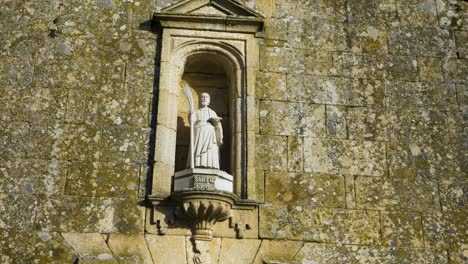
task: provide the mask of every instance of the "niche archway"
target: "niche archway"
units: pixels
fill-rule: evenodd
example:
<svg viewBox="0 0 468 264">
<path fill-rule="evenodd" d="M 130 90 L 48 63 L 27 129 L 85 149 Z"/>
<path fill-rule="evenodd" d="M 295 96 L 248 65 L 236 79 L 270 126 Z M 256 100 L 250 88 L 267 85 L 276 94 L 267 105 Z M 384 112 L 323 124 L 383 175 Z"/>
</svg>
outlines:
<svg viewBox="0 0 468 264">
<path fill-rule="evenodd" d="M 253 118 L 248 116 L 249 110 L 253 114 L 254 104 L 253 94 L 249 97 L 247 72 L 251 74 L 250 78 L 254 78 L 254 72 L 245 65 L 245 54 L 235 46 L 225 42 L 200 40 L 185 42 L 170 52 L 163 52 L 161 63 L 161 74 L 156 134 L 155 159 L 153 186 L 153 192 L 162 195 L 170 195 L 171 185 L 170 179 L 178 168 L 182 168 L 185 161 L 176 161 L 176 159 L 186 157 L 184 146 L 188 143 L 181 138 L 188 127 L 185 117 L 187 111 L 186 98 L 180 93 L 181 83 L 186 82 L 194 86 L 193 94 L 198 96 L 202 89 L 197 89 L 197 82 L 201 81 L 203 74 L 219 75 L 220 79 L 219 89 L 212 87 L 216 94 L 212 94 L 213 108 L 219 111 L 221 116 L 226 115 L 225 123 L 227 144 L 222 150 L 224 162 L 223 168 L 234 176 L 234 192 L 243 199 L 248 199 L 248 173 L 254 179 L 254 169 L 248 170 L 249 165 L 254 168 L 255 136 Z M 222 102 L 227 103 L 224 110 L 215 105 Z M 197 62 L 206 65 L 206 69 L 202 70 L 198 67 Z M 215 102 L 219 95 L 221 100 Z M 250 187 L 255 187 L 253 182 Z M 163 44 L 169 46 L 171 43 Z"/>
<path fill-rule="evenodd" d="M 223 118 L 224 145 L 222 149 L 221 169 L 232 175 L 235 194 L 227 195 L 233 198 L 232 208 L 229 220 L 217 225 L 212 231 L 219 236 L 258 238 L 258 203 L 263 197 L 262 190 L 263 174 L 256 175 L 255 158 L 255 140 L 258 129 L 258 111 L 256 111 L 255 95 L 256 73 L 259 69 L 259 42 L 262 36 L 264 16 L 234 0 L 185 0 L 154 13 L 154 20 L 161 30 L 159 37 L 161 41 L 160 67 L 156 69 L 159 73 L 159 84 L 155 94 L 156 120 L 154 148 L 154 161 L 151 180 L 151 189 L 147 196 L 152 205 L 147 212 L 147 229 L 149 233 L 182 235 L 186 235 L 186 230 L 180 230 L 175 209 L 178 205 L 174 201 L 185 202 L 177 198 L 181 192 L 171 189 L 173 185 L 171 181 L 176 172 L 184 168 L 188 152 L 186 148 L 188 137 L 185 136 L 188 127 L 187 100 L 180 92 L 182 84 L 187 83 L 191 88 L 197 105 L 201 92 L 208 92 L 212 99 L 211 108 Z M 221 195 L 203 197 L 203 202 L 220 201 Z M 200 198 L 186 196 L 192 200 Z M 202 219 L 198 213 L 196 219 Z"/>
<path fill-rule="evenodd" d="M 179 88 L 178 97 L 177 132 L 175 166 L 175 171 L 180 171 L 187 168 L 187 157 L 189 149 L 189 139 L 190 135 L 189 118 L 189 105 L 183 93 L 183 86 L 188 85 L 193 95 L 196 109 L 200 103 L 199 97 L 202 93 L 206 93 L 210 94 L 211 100 L 210 108 L 215 111 L 222 120 L 223 134 L 224 142 L 220 150 L 220 169 L 229 173 L 233 174 L 231 162 L 234 160 L 231 159 L 233 135 L 232 116 L 235 110 L 232 103 L 234 97 L 231 82 L 234 71 L 233 67 L 227 58 L 219 54 L 211 52 L 200 52 L 189 56 L 186 61 Z"/>
</svg>

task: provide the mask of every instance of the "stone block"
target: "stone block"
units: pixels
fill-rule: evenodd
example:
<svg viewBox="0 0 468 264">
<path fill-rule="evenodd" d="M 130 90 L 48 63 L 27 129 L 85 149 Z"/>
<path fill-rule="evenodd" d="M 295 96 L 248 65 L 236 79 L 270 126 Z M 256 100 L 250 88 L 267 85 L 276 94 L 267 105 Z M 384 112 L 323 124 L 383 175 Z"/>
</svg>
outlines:
<svg viewBox="0 0 468 264">
<path fill-rule="evenodd" d="M 260 51 L 260 70 L 271 72 L 280 73 L 287 73 L 291 71 L 288 61 L 292 60 L 293 56 L 289 47 L 283 47 L 278 45 L 273 47 L 263 47 Z"/>
<path fill-rule="evenodd" d="M 465 243 L 460 243 L 456 245 L 456 248 L 448 251 L 448 256 L 449 262 L 447 263 L 454 264 L 462 264 L 467 262 L 468 260 L 468 245 Z"/>
<path fill-rule="evenodd" d="M 294 103 L 274 101 L 261 101 L 259 106 L 260 116 L 260 133 L 265 135 L 300 136 L 323 137 L 325 134 L 325 124 L 324 115 L 325 107 L 322 105 L 299 103 Z M 285 125 L 282 126 L 278 126 L 279 121 L 280 122 Z"/>
<path fill-rule="evenodd" d="M 25 106 L 24 99 L 29 92 L 29 87 L 17 87 L 13 88 L 9 86 L 0 86 L 0 120 L 3 122 L 26 121 L 29 119 L 27 110 L 23 107 Z"/>
<path fill-rule="evenodd" d="M 455 43 L 457 48 L 458 54 L 460 58 L 468 58 L 468 48 L 466 44 L 467 42 L 468 44 L 468 32 L 466 31 L 454 31 L 455 39 Z"/>
<path fill-rule="evenodd" d="M 332 138 L 347 139 L 348 137 L 347 132 L 347 108 L 340 106 L 326 106 L 326 113 L 327 135 L 328 138 Z"/>
<path fill-rule="evenodd" d="M 46 33 L 48 28 L 48 23 L 53 20 L 54 16 L 58 15 L 58 10 L 57 6 L 47 5 L 40 3 L 34 3 L 23 1 L 8 1 L 3 4 L 0 16 L 3 16 L 0 23 L 3 25 L 2 30 L 2 35 L 8 36 L 1 42 L 8 44 L 3 47 L 1 54 L 16 56 L 32 56 L 43 43 L 41 40 L 46 37 Z"/>
<path fill-rule="evenodd" d="M 155 263 L 162 263 L 166 260 L 170 260 L 174 263 L 187 263 L 186 248 L 186 238 L 183 236 L 169 236 L 149 235 L 145 235 L 146 242 L 152 257 Z"/>
<path fill-rule="evenodd" d="M 71 161 L 69 165 L 67 174 L 66 191 L 66 195 L 89 196 L 95 196 L 98 187 L 97 180 L 97 174 L 99 170 L 99 163 L 95 161 Z"/>
<path fill-rule="evenodd" d="M 343 176 L 297 173 L 289 173 L 277 172 L 271 173 L 267 172 L 265 176 L 266 183 L 265 188 L 266 198 L 266 202 L 276 205 L 286 206 L 289 205 L 295 205 L 298 207 L 323 207 L 345 208 L 345 185 Z"/>
<path fill-rule="evenodd" d="M 387 74 L 387 70 L 385 66 L 385 57 L 379 56 L 372 54 L 362 54 L 346 52 L 332 52 L 333 60 L 333 64 L 336 68 L 337 74 L 344 77 L 353 78 L 384 79 Z"/>
<path fill-rule="evenodd" d="M 256 174 L 255 172 L 256 177 L 256 181 L 255 188 L 256 186 L 255 192 L 256 198 L 255 200 L 260 203 L 263 203 L 265 200 L 265 172 L 261 170 L 256 170 Z"/>
<path fill-rule="evenodd" d="M 387 117 L 385 112 L 381 110 L 375 110 L 367 108 L 359 107 L 349 108 L 347 110 L 346 116 L 348 136 L 350 140 L 359 140 L 382 141 L 387 141 Z"/>
<path fill-rule="evenodd" d="M 346 19 L 346 1 L 342 0 L 327 1 L 325 0 L 316 0 L 312 1 L 300 0 L 301 1 L 287 2 L 277 2 L 276 12 L 276 16 L 280 18 L 299 19 L 312 18 L 318 20 L 338 22 L 344 22 Z M 294 13 L 294 16 L 290 15 Z"/>
<path fill-rule="evenodd" d="M 468 78 L 466 74 L 468 70 L 468 63 L 465 61 L 468 59 L 462 59 L 450 58 L 445 60 L 443 65 L 444 79 L 447 81 L 449 81 L 457 83 L 464 83 L 468 82 Z"/>
<path fill-rule="evenodd" d="M 443 82 L 442 62 L 440 58 L 428 57 L 418 57 L 418 59 L 419 79 L 422 81 L 435 82 Z"/>
<path fill-rule="evenodd" d="M 58 26 L 64 34 L 77 35 L 108 35 L 117 34 L 123 26 L 127 24 L 130 18 L 129 10 L 127 10 L 127 6 L 125 2 L 102 1 L 98 3 L 78 2 L 72 2 L 68 3 L 61 8 L 65 9 L 67 12 L 61 16 L 59 21 L 57 21 Z M 90 15 L 92 14 L 103 17 L 99 24 L 92 18 L 96 17 Z M 83 16 L 78 16 L 77 13 L 83 13 Z M 73 23 L 65 23 L 70 20 Z"/>
<path fill-rule="evenodd" d="M 124 234 L 143 234 L 145 217 L 145 208 L 142 204 L 141 199 L 135 198 L 102 198 L 98 200 L 97 217 L 98 220 L 97 225 L 97 229 L 102 233 L 118 232 Z"/>
<path fill-rule="evenodd" d="M 221 238 L 215 238 L 210 241 L 192 241 L 189 237 L 185 237 L 185 242 L 187 258 L 187 263 L 193 262 L 194 263 L 219 263 L 220 252 L 221 248 Z M 193 252 L 195 247 L 200 253 Z"/>
<path fill-rule="evenodd" d="M 382 238 L 383 244 L 387 246 L 398 247 L 422 247 L 424 246 L 422 221 L 420 213 L 414 212 L 384 212 L 382 215 Z"/>
<path fill-rule="evenodd" d="M 350 48 L 353 52 L 372 53 L 383 54 L 388 52 L 388 32 L 384 25 L 382 19 L 379 26 L 379 24 L 368 23 L 373 19 L 368 19 L 365 23 L 361 24 L 353 24 L 349 26 L 348 33 L 348 40 Z M 378 17 L 378 15 L 372 14 L 373 17 Z M 373 2 L 370 6 L 372 6 Z M 378 18 L 375 20 L 379 20 Z"/>
<path fill-rule="evenodd" d="M 120 263 L 133 263 L 150 264 L 154 263 L 151 257 L 151 255 L 144 235 L 132 235 L 112 234 L 107 238 L 107 245 L 113 254 L 114 258 Z"/>
<path fill-rule="evenodd" d="M 426 179 L 421 177 L 402 176 L 397 178 L 365 177 L 357 177 L 355 181 L 356 201 L 357 208 L 365 209 L 388 210 L 405 210 L 428 211 L 435 211 L 440 210 L 438 191 L 436 182 L 430 179 Z"/>
<path fill-rule="evenodd" d="M 139 183 L 139 165 L 128 163 L 122 161 L 108 162 L 81 161 L 77 162 L 71 162 L 68 172 L 67 181 L 67 189 L 67 195 L 88 196 L 121 197 L 136 197 L 138 193 Z"/>
<path fill-rule="evenodd" d="M 8 160 L 0 160 L 0 192 L 9 193 L 39 194 L 56 195 L 60 195 L 64 193 L 65 184 L 67 169 L 67 163 L 62 161 L 54 160 L 24 159 L 12 159 Z"/>
<path fill-rule="evenodd" d="M 287 206 L 281 206 L 265 205 L 260 208 L 260 237 L 271 239 L 287 239 L 328 243 L 358 244 L 365 245 L 380 245 L 380 220 L 378 211 L 364 210 L 353 210 L 318 208 L 310 208 L 291 205 Z"/>
<path fill-rule="evenodd" d="M 391 22 L 395 20 L 397 15 L 396 8 L 397 10 L 396 3 L 392 0 L 375 1 L 357 0 L 352 0 L 347 2 L 347 9 L 348 21 L 353 24 L 364 24 L 380 26 L 384 25 Z"/>
<path fill-rule="evenodd" d="M 415 56 L 415 55 L 431 57 L 440 57 L 450 55 L 448 56 L 452 57 L 455 49 L 455 45 L 448 31 L 444 29 L 426 28 L 403 27 L 405 28 L 391 29 L 389 36 L 389 49 L 392 54 L 397 55 Z"/>
<path fill-rule="evenodd" d="M 388 74 L 388 78 L 392 80 L 409 81 L 419 81 L 418 71 L 417 58 L 408 56 L 388 56 L 385 60 L 385 67 Z"/>
<path fill-rule="evenodd" d="M 452 175 L 451 177 L 458 175 L 460 168 L 457 161 L 455 152 L 452 149 L 448 142 L 441 140 L 441 142 L 436 142 L 404 143 L 404 142 L 387 144 L 387 155 L 389 170 L 389 176 L 397 178 L 405 178 L 409 176 L 416 176 L 429 179 L 442 179 L 447 178 L 447 175 Z"/>
<path fill-rule="evenodd" d="M 452 110 L 457 109 L 456 89 L 455 89 L 454 85 L 443 83 L 409 82 L 404 82 L 396 81 L 398 82 L 387 81 L 385 84 L 387 88 L 387 106 L 392 109 L 413 109 L 424 108 L 444 110 Z"/>
<path fill-rule="evenodd" d="M 442 212 L 455 212 L 462 211 L 466 210 L 466 190 L 468 183 L 464 174 L 460 172 L 451 177 L 441 177 L 439 181 L 440 199 L 441 200 Z"/>
<path fill-rule="evenodd" d="M 65 196 L 44 198 L 40 202 L 37 212 L 35 225 L 42 230 L 47 231 L 70 232 L 88 232 L 111 233 L 118 232 L 128 234 L 143 233 L 144 212 L 144 208 L 139 205 L 139 200 L 135 199 L 109 198 L 96 198 Z"/>
<path fill-rule="evenodd" d="M 35 256 L 34 240 L 33 229 L 25 230 L 11 229 L 3 228 L 3 226 L 0 230 L 0 235 L 2 238 L 0 241 L 0 258 L 1 262 L 6 264 L 27 263 L 33 263 Z"/>
<path fill-rule="evenodd" d="M 355 209 L 356 207 L 356 196 L 355 179 L 357 176 L 346 175 L 344 176 L 345 186 L 346 204 L 346 208 L 349 209 Z"/>
<path fill-rule="evenodd" d="M 88 212 L 83 212 L 86 208 L 90 212 L 93 207 L 91 199 L 87 198 L 65 196 L 55 198 L 44 198 L 40 201 L 40 205 L 38 208 L 35 223 L 42 231 L 56 232 L 54 231 L 63 232 L 71 232 L 90 231 L 91 222 L 87 217 L 92 213 Z"/>
<path fill-rule="evenodd" d="M 328 50 L 332 51 L 339 50 L 346 50 L 347 48 L 346 30 L 344 23 L 330 23 L 323 21 L 312 19 L 305 19 L 301 20 L 293 19 L 289 21 L 288 26 L 289 38 L 291 46 L 295 48 L 313 49 Z"/>
<path fill-rule="evenodd" d="M 264 170 L 283 171 L 287 171 L 287 137 L 279 136 L 273 136 L 257 135 L 256 140 L 256 152 L 257 150 L 256 159 L 256 165 L 258 169 Z"/>
<path fill-rule="evenodd" d="M 252 264 L 273 263 L 289 263 L 301 248 L 303 245 L 303 243 L 298 241 L 281 241 L 267 240 L 263 240 Z"/>
<path fill-rule="evenodd" d="M 443 28 L 454 29 L 467 30 L 467 26 L 464 22 L 462 10 L 464 10 L 464 6 L 463 3 L 458 1 L 441 0 L 436 2 L 437 6 L 437 10 L 439 15 L 439 26 Z"/>
<path fill-rule="evenodd" d="M 14 229 L 19 231 L 23 230 L 27 230 L 33 227 L 37 211 L 38 202 L 36 197 L 32 195 L 8 194 L 1 193 L 0 196 L 0 229 Z"/>
<path fill-rule="evenodd" d="M 449 263 L 448 260 L 447 251 L 443 249 L 432 249 L 420 248 L 400 247 L 395 250 L 393 254 L 392 261 L 391 263 L 414 263 L 443 264 Z"/>
<path fill-rule="evenodd" d="M 301 101 L 321 104 L 344 105 L 365 105 L 364 95 L 364 89 L 368 89 L 370 94 L 374 93 L 369 88 L 361 84 L 361 81 L 337 77 L 325 77 L 309 75 L 290 75 L 288 77 L 288 87 L 289 93 L 288 100 L 292 101 L 301 102 Z"/>
<path fill-rule="evenodd" d="M 99 163 L 99 170 L 97 173 L 97 196 L 112 197 L 137 197 L 139 188 L 140 172 L 139 164 L 130 163 L 126 161 L 120 161 L 116 160 L 113 162 L 105 162 Z"/>
<path fill-rule="evenodd" d="M 157 123 L 159 124 L 175 130 L 177 127 L 177 115 L 179 110 L 178 107 L 180 107 L 183 109 L 189 109 L 187 104 L 186 106 L 187 100 L 184 98 L 179 98 L 177 95 L 165 90 L 159 90 L 158 98 L 158 104 Z M 180 100 L 180 105 L 178 104 Z"/>
<path fill-rule="evenodd" d="M 427 0 L 415 0 L 417 1 L 403 2 L 397 4 L 397 11 L 399 15 L 401 25 L 404 26 L 434 27 L 437 26 L 437 10 L 435 1 Z"/>
<path fill-rule="evenodd" d="M 289 138 L 288 136 L 288 151 L 287 155 L 288 159 L 288 171 L 293 172 L 302 172 L 303 170 L 303 138 L 301 137 L 294 137 L 290 136 Z"/>
<path fill-rule="evenodd" d="M 401 29 L 397 28 L 395 29 L 390 29 L 388 37 L 389 39 L 389 53 L 397 55 L 419 55 L 420 49 L 418 45 L 416 44 L 418 40 L 418 33 L 416 29 L 410 28 L 405 28 Z"/>
<path fill-rule="evenodd" d="M 47 88 L 36 88 L 32 89 L 30 94 L 25 96 L 24 101 L 26 105 L 26 111 L 28 114 L 28 119 L 34 122 L 43 123 L 56 123 L 56 120 L 62 120 L 65 114 L 66 104 L 68 93 L 67 89 Z"/>
<path fill-rule="evenodd" d="M 352 141 L 330 140 L 325 140 L 309 138 L 304 138 L 304 170 L 307 172 L 356 175 L 361 175 L 380 176 L 384 174 L 386 169 L 385 158 L 385 148 L 384 143 L 368 141 Z"/>
<path fill-rule="evenodd" d="M 290 74 L 299 75 L 304 74 L 325 76 L 332 75 L 336 75 L 336 70 L 334 66 L 334 61 L 332 60 L 332 56 L 330 52 L 322 50 L 308 49 L 292 49 L 291 54 L 291 59 L 287 60 L 289 71 Z"/>
<path fill-rule="evenodd" d="M 452 57 L 456 56 L 456 49 L 454 40 L 452 35 L 449 30 L 437 28 L 429 28 L 425 27 L 417 30 L 417 46 L 419 55 L 424 56 L 438 57 L 442 57 L 446 56 L 448 57 Z"/>
<path fill-rule="evenodd" d="M 124 126 L 118 126 L 116 127 L 103 127 L 102 132 L 101 148 L 102 156 L 99 158 L 103 161 L 124 160 L 125 162 L 128 158 L 133 163 L 143 164 L 147 162 L 148 158 L 148 148 L 150 132 L 150 128 L 143 128 Z"/>
<path fill-rule="evenodd" d="M 104 62 L 89 60 L 86 58 L 75 58 L 73 59 L 61 60 L 57 61 L 49 60 L 40 61 L 35 67 L 33 85 L 34 87 L 43 88 L 79 88 L 89 92 L 96 92 L 95 84 L 100 86 L 99 95 L 105 95 L 111 93 L 112 87 L 116 87 L 122 84 L 124 77 L 125 65 L 121 63 L 112 64 Z M 94 69 L 85 71 L 82 69 Z"/>
<path fill-rule="evenodd" d="M 221 248 L 219 260 L 219 263 L 233 264 L 238 263 L 252 263 L 260 245 L 262 241 L 255 239 L 241 239 L 223 238 L 221 244 Z"/>
<path fill-rule="evenodd" d="M 34 73 L 33 60 L 30 58 L 17 58 L 4 56 L 0 56 L 0 76 L 2 76 L 0 82 L 0 86 L 17 87 L 29 87 L 31 86 Z"/>
<path fill-rule="evenodd" d="M 86 122 L 112 125 L 131 125 L 135 127 L 148 127 L 148 114 L 150 111 L 151 94 L 135 89 L 130 89 L 113 89 L 111 94 L 96 98 L 90 98 L 86 104 L 86 111 L 90 111 L 91 113 L 85 112 Z"/>
<path fill-rule="evenodd" d="M 306 263 L 379 263 L 392 263 L 393 258 L 390 252 L 387 248 L 383 248 L 376 246 L 360 246 L 362 245 L 347 246 L 331 244 L 315 243 L 305 243 L 304 246 L 294 258 L 293 264 Z"/>
<path fill-rule="evenodd" d="M 265 25 L 265 29 L 264 27 L 266 38 L 268 39 L 283 40 L 287 40 L 288 38 L 288 21 L 283 19 L 271 18 L 266 18 L 264 21 Z M 271 1 L 277 1 L 275 0 L 260 0 L 264 2 Z M 275 4 L 271 4 L 270 8 L 274 8 Z"/>
<path fill-rule="evenodd" d="M 412 110 L 400 109 L 396 110 L 388 111 L 388 130 L 389 140 L 393 142 L 423 142 L 440 143 L 447 142 L 448 135 L 447 131 L 446 116 L 442 112 L 424 109 Z"/>
<path fill-rule="evenodd" d="M 154 65 L 145 65 L 131 64 L 127 64 L 125 75 L 125 84 L 127 89 L 137 91 L 140 93 L 153 94 L 156 86 L 159 82 L 159 74 L 155 70 Z"/>
<path fill-rule="evenodd" d="M 35 247 L 34 262 L 41 263 L 51 263 L 55 264 L 66 263 L 72 263 L 77 260 L 79 256 L 70 245 L 68 242 L 66 242 L 60 233 L 43 231 L 35 231 L 34 234 Z"/>
<path fill-rule="evenodd" d="M 437 212 L 433 213 L 423 213 L 422 218 L 424 237 L 425 246 L 435 248 L 446 248 L 450 250 L 456 250 L 459 241 L 463 241 L 466 236 L 465 231 L 468 227 L 466 221 L 463 211 L 459 211 L 449 212 L 445 211 L 444 213 Z"/>
<path fill-rule="evenodd" d="M 58 151 L 56 143 L 55 137 L 57 133 L 60 129 L 61 124 L 49 125 L 45 124 L 35 123 L 31 123 L 29 134 L 27 140 L 25 144 L 27 148 L 27 153 L 26 154 L 28 158 L 45 159 L 58 158 L 57 154 Z"/>
<path fill-rule="evenodd" d="M 101 141 L 101 137 L 102 133 L 96 127 L 83 125 L 65 125 L 59 128 L 56 128 L 56 133 L 55 137 L 57 141 L 55 145 L 56 156 L 61 159 L 72 160 L 98 159 L 101 154 L 101 150 L 98 145 Z"/>
<path fill-rule="evenodd" d="M 155 157 L 155 161 L 161 162 L 170 165 L 174 164 L 175 154 L 175 150 L 176 146 L 172 143 L 176 141 L 176 131 L 170 128 L 160 125 L 158 125 L 156 129 L 156 136 Z"/>
<path fill-rule="evenodd" d="M 303 263 L 375 263 L 383 264 L 400 263 L 429 263 L 433 264 L 440 263 L 447 263 L 447 256 L 445 250 L 418 249 L 408 248 L 401 248 L 395 249 L 391 247 L 368 246 L 356 245 L 342 245 L 311 243 L 306 243 L 299 253 L 295 257 L 292 263 L 296 264 Z"/>
<path fill-rule="evenodd" d="M 370 108 L 377 109 L 381 109 L 385 108 L 385 89 L 384 82 L 380 80 L 370 79 L 353 79 L 352 82 L 353 92 L 350 97 L 350 105 L 355 106 L 366 106 Z M 363 91 L 361 96 L 361 90 Z"/>
<path fill-rule="evenodd" d="M 258 71 L 257 74 L 256 90 L 257 94 L 257 98 L 261 99 L 280 100 L 286 100 L 288 96 L 288 92 L 286 84 L 286 74 L 279 73 L 263 72 Z"/>
<path fill-rule="evenodd" d="M 83 260 L 90 263 L 119 263 L 114 257 L 112 252 L 109 248 L 104 238 L 101 234 L 97 233 L 61 233 L 62 236 L 68 244 L 70 244 Z"/>
<path fill-rule="evenodd" d="M 25 157 L 27 148 L 26 146 L 30 128 L 28 124 L 29 123 L 21 122 L 2 123 L 0 126 L 0 157 L 5 158 L 16 158 Z"/>
<path fill-rule="evenodd" d="M 171 178 L 174 174 L 175 170 L 174 166 L 166 164 L 162 162 L 156 161 L 154 164 L 153 170 L 150 175 L 152 175 L 153 180 L 152 185 L 152 194 L 164 197 L 170 195 L 171 191 L 172 178 Z"/>
</svg>

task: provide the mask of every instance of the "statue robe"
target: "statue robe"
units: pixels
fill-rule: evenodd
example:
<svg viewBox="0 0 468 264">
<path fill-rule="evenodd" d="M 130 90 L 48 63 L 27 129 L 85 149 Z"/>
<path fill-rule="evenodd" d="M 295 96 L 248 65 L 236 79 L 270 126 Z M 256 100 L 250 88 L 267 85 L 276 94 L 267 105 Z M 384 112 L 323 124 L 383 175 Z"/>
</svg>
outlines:
<svg viewBox="0 0 468 264">
<path fill-rule="evenodd" d="M 218 118 L 217 114 L 212 110 L 207 107 L 195 111 L 194 116 L 194 155 L 195 159 L 194 166 L 197 167 L 213 168 L 218 169 L 220 168 L 220 158 L 219 149 L 223 139 L 223 133 L 220 121 L 216 127 L 207 121 L 211 118 Z M 190 163 L 191 156 L 189 150 L 189 156 L 187 162 L 188 166 Z"/>
</svg>

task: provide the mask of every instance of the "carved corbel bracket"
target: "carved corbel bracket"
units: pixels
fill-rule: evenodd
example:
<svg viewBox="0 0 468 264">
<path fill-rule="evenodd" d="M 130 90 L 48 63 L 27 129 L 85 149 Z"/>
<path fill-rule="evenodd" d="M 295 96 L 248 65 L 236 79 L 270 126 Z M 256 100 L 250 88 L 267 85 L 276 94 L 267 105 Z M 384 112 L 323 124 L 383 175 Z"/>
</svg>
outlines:
<svg viewBox="0 0 468 264">
<path fill-rule="evenodd" d="M 234 220 L 231 216 L 229 219 L 229 228 L 233 228 L 235 230 L 236 234 L 236 238 L 241 239 L 244 237 L 244 231 L 248 230 L 252 229 L 251 228 L 250 224 L 242 222 L 243 221 L 235 222 Z"/>
<path fill-rule="evenodd" d="M 237 198 L 233 193 L 218 191 L 204 191 L 193 190 L 189 191 L 183 191 L 174 193 L 172 197 L 177 201 L 179 209 L 183 214 L 191 223 L 193 231 L 192 239 L 197 240 L 208 241 L 212 240 L 213 227 L 216 223 L 228 219 L 231 213 L 231 210 Z"/>
</svg>

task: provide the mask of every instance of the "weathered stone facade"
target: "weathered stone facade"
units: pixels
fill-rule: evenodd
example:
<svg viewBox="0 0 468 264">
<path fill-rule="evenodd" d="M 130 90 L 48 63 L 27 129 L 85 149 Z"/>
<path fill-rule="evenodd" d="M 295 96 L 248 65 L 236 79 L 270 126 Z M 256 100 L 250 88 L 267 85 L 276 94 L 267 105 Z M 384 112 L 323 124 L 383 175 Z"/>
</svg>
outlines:
<svg viewBox="0 0 468 264">
<path fill-rule="evenodd" d="M 464 263 L 468 261 L 466 137 L 466 86 L 468 82 L 468 25 L 466 21 L 467 2 L 451 0 L 243 0 L 244 4 L 265 16 L 265 33 L 260 38 L 260 66 L 256 74 L 256 158 L 255 162 L 256 200 L 260 201 L 256 236 L 239 239 L 222 236 L 211 240 L 208 251 L 210 263 Z M 1 0 L 0 6 L 0 263 L 192 263 L 193 252 L 189 232 L 184 235 L 159 235 L 149 231 L 145 197 L 151 189 L 151 163 L 154 153 L 159 74 L 160 33 L 152 22 L 152 12 L 177 2 L 173 0 Z"/>
</svg>

